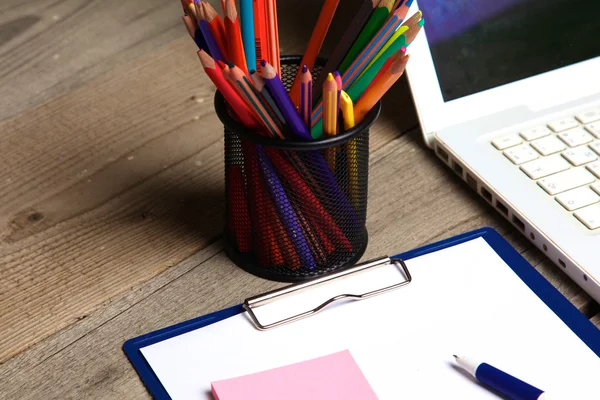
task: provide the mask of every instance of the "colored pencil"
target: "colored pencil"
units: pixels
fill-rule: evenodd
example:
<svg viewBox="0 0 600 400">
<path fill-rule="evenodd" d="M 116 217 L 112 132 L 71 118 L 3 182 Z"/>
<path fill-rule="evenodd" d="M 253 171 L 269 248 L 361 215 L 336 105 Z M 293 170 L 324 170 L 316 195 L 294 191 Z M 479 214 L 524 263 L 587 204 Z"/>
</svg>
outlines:
<svg viewBox="0 0 600 400">
<path fill-rule="evenodd" d="M 209 50 L 204 37 L 201 31 L 195 24 L 193 18 L 189 15 L 183 15 L 182 20 L 188 32 L 198 47 L 198 48 L 203 50 L 209 53 Z"/>
<path fill-rule="evenodd" d="M 390 57 L 385 63 L 375 77 L 370 83 L 366 90 L 365 91 L 369 90 L 384 74 L 389 68 L 393 62 L 394 61 L 393 57 Z M 402 47 L 401 51 L 406 51 L 406 48 Z"/>
<path fill-rule="evenodd" d="M 247 65 L 248 71 L 256 69 L 256 62 L 255 33 L 253 4 L 253 0 L 240 0 L 240 19 L 243 44 Z"/>
<path fill-rule="evenodd" d="M 315 102 L 320 99 L 322 91 L 322 86 L 328 74 L 339 68 L 344 58 L 348 53 L 351 47 L 364 27 L 374 9 L 380 0 L 363 0 L 361 7 L 354 17 L 352 21 L 348 24 L 348 28 L 338 43 L 321 72 L 314 86 L 314 91 L 313 96 Z"/>
<path fill-rule="evenodd" d="M 269 49 L 269 44 L 267 38 L 267 33 L 265 15 L 266 17 L 265 4 L 265 0 L 253 0 L 254 21 L 255 21 L 254 27 L 255 41 L 256 63 L 255 69 L 260 73 L 262 69 L 260 62 L 264 59 L 268 59 Z"/>
<path fill-rule="evenodd" d="M 273 137 L 284 138 L 284 137 L 281 125 L 266 102 L 256 90 L 248 78 L 238 66 L 231 64 L 229 67 L 230 73 L 228 79 L 243 100 L 245 101 L 249 108 L 255 110 L 257 116 L 267 130 L 268 134 Z"/>
<path fill-rule="evenodd" d="M 400 26 L 407 11 L 406 7 L 402 7 L 394 12 L 359 55 L 343 74 L 342 78 L 345 88 L 348 88 L 356 79 L 364 71 L 371 61 L 383 47 L 387 44 L 389 40 Z"/>
<path fill-rule="evenodd" d="M 266 31 L 267 36 L 266 38 L 269 44 L 268 49 L 268 62 L 275 67 L 278 74 L 281 74 L 280 60 L 279 36 L 276 0 L 265 0 L 265 9 Z"/>
<path fill-rule="evenodd" d="M 394 56 L 394 61 L 390 67 L 378 81 L 377 83 L 362 95 L 354 107 L 355 119 L 359 124 L 365 116 L 400 77 L 404 72 L 406 66 L 410 56 L 404 52 L 400 51 Z"/>
<path fill-rule="evenodd" d="M 255 88 L 263 97 L 282 124 L 286 124 L 286 121 L 278 107 L 273 98 L 267 89 L 264 79 L 253 69 L 250 72 L 250 76 L 252 81 Z"/>
<path fill-rule="evenodd" d="M 406 41 L 405 35 L 400 35 L 372 66 L 353 83 L 346 91 L 353 101 L 356 102 L 373 80 L 382 67 L 389 58 L 403 47 L 405 47 Z M 316 109 L 313 113 L 313 119 L 312 138 L 320 138 L 323 133 L 322 105 L 320 109 Z"/>
<path fill-rule="evenodd" d="M 379 51 L 375 56 L 365 68 L 359 77 L 372 66 L 391 45 L 398 38 L 403 35 L 407 36 L 409 32 L 409 28 L 406 26 L 400 26 L 396 32 L 392 36 L 388 41 Z"/>
<path fill-rule="evenodd" d="M 338 106 L 339 104 L 341 93 L 343 89 L 343 83 L 342 78 L 339 72 L 338 71 L 334 71 L 333 74 L 336 84 L 338 88 Z"/>
<path fill-rule="evenodd" d="M 423 26 L 425 22 L 424 18 L 422 18 L 422 11 L 417 11 L 414 15 L 404 22 L 406 23 L 402 24 L 408 27 L 408 31 L 406 34 L 407 47 L 412 43 Z"/>
<path fill-rule="evenodd" d="M 244 51 L 240 25 L 237 10 L 235 4 L 235 0 L 225 0 L 225 26 L 227 38 L 229 60 L 239 68 L 249 77 Z"/>
<path fill-rule="evenodd" d="M 262 64 L 262 75 L 269 91 L 284 117 L 292 132 L 295 136 L 303 140 L 312 140 L 307 126 L 305 125 L 296 108 L 289 96 L 274 67 L 265 61 L 263 59 Z"/>
<path fill-rule="evenodd" d="M 241 252 L 249 252 L 252 248 L 252 229 L 248 207 L 241 165 L 229 165 L 226 170 L 228 186 L 228 194 L 227 198 L 228 208 L 228 222 L 229 230 L 234 236 L 237 245 L 237 249 Z"/>
<path fill-rule="evenodd" d="M 325 0 L 315 27 L 312 34 L 308 45 L 300 65 L 307 65 L 308 69 L 312 70 L 330 25 L 340 1 L 341 0 Z M 297 73 L 293 84 L 290 91 L 290 96 L 294 104 L 299 108 L 300 102 L 300 82 L 301 70 L 299 69 Z"/>
<path fill-rule="evenodd" d="M 190 1 L 187 5 L 187 14 L 191 16 L 195 25 L 197 25 L 200 18 L 198 14 L 197 9 L 195 5 L 194 1 Z"/>
<path fill-rule="evenodd" d="M 405 11 L 399 8 L 389 19 L 354 61 L 342 76 L 343 85 L 343 89 L 348 89 L 353 83 L 366 69 L 370 62 L 376 55 L 388 42 L 392 37 L 402 22 L 401 17 Z M 313 112 L 313 125 L 321 120 L 323 107 L 322 102 L 318 103 Z M 315 138 L 320 137 L 313 134 Z"/>
<path fill-rule="evenodd" d="M 244 164 L 247 177 L 247 185 L 251 222 L 254 233 L 254 250 L 256 254 L 258 264 L 265 267 L 272 265 L 281 265 L 284 263 L 275 233 L 277 229 L 275 225 L 273 215 L 276 215 L 270 198 L 265 188 L 259 173 L 258 160 L 256 154 L 256 146 L 246 141 L 242 141 L 242 149 L 244 156 Z"/>
<path fill-rule="evenodd" d="M 222 53 L 227 59 L 228 53 L 226 34 L 224 25 L 223 21 L 220 16 L 214 8 L 208 2 L 204 1 L 201 4 L 201 18 L 205 19 L 208 23 L 211 31 L 216 41 L 220 48 Z"/>
<path fill-rule="evenodd" d="M 312 75 L 307 66 L 303 64 L 302 69 L 302 73 L 300 81 L 301 96 L 300 107 L 300 113 L 305 124 L 308 127 L 312 126 L 311 120 L 312 114 L 312 92 L 313 88 L 312 79 Z"/>
<path fill-rule="evenodd" d="M 309 269 L 315 269 L 316 263 L 303 233 L 288 198 L 273 166 L 261 146 L 257 146 L 256 150 L 259 166 L 259 170 L 273 201 L 275 207 L 287 233 L 293 244 L 296 251 L 302 262 L 303 267 Z"/>
<path fill-rule="evenodd" d="M 293 270 L 301 269 L 302 263 L 296 251 L 292 242 L 287 234 L 284 226 L 271 201 L 267 197 L 268 205 L 269 203 L 268 215 L 270 215 L 270 223 L 272 227 L 273 238 L 279 251 L 276 257 L 281 257 L 282 261 Z"/>
<path fill-rule="evenodd" d="M 199 22 L 199 27 L 205 40 L 209 50 L 210 50 L 210 54 L 213 59 L 217 61 L 225 61 L 226 59 L 224 55 L 221 51 L 221 47 L 219 45 L 210 28 L 209 24 L 206 19 L 201 18 Z"/>
<path fill-rule="evenodd" d="M 234 89 L 232 88 L 223 75 L 222 71 L 211 57 L 204 50 L 198 50 L 198 56 L 206 73 L 215 85 L 242 124 L 253 129 L 258 129 L 259 125 L 254 113 L 247 105 Z"/>
<path fill-rule="evenodd" d="M 263 70 L 262 75 L 272 96 L 279 107 L 287 122 L 295 136 L 302 140 L 311 140 L 311 136 L 307 126 L 304 123 L 295 108 L 274 68 L 263 60 L 262 64 Z M 323 183 L 328 186 L 330 193 L 340 208 L 345 217 L 350 219 L 349 224 L 354 227 L 359 225 L 353 210 L 339 186 L 331 170 L 319 152 L 308 152 L 307 157 L 319 170 L 322 175 Z"/>
<path fill-rule="evenodd" d="M 296 197 L 300 198 L 314 211 L 306 215 L 309 221 L 317 232 L 328 254 L 334 251 L 336 246 L 341 248 L 345 251 L 351 251 L 352 245 L 337 224 L 328 211 L 326 210 L 305 181 L 304 176 L 284 157 L 282 153 L 272 149 L 266 148 L 265 150 L 273 163 L 277 170 L 288 183 L 292 192 L 295 193 Z"/>
<path fill-rule="evenodd" d="M 323 89 L 324 115 L 324 131 L 327 136 L 332 137 L 338 134 L 338 117 L 339 113 L 338 92 L 338 86 L 332 73 L 330 73 L 325 81 Z M 330 169 L 335 172 L 336 166 L 336 147 L 326 149 L 325 155 Z"/>
<path fill-rule="evenodd" d="M 384 24 L 390 13 L 394 0 L 381 0 L 371 15 L 367 23 L 356 40 L 348 53 L 342 62 L 339 68 L 340 73 L 344 73 L 351 64 Z"/>
<path fill-rule="evenodd" d="M 355 138 L 348 142 L 347 145 L 348 154 L 347 159 L 349 178 L 350 198 L 355 209 L 358 209 L 359 205 L 358 185 L 359 181 L 358 174 L 357 139 Z M 342 91 L 340 98 L 340 107 L 342 115 L 344 127 L 345 130 L 349 130 L 355 127 L 354 108 L 352 100 L 345 91 Z"/>
</svg>

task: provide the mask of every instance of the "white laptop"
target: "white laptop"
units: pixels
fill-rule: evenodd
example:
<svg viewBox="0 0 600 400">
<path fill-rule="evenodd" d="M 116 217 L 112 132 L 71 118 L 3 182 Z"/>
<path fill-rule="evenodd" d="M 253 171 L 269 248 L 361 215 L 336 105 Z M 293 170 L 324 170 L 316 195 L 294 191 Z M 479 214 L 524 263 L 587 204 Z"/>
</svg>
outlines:
<svg viewBox="0 0 600 400">
<path fill-rule="evenodd" d="M 411 57 L 407 73 L 425 140 L 440 158 L 517 228 L 568 275 L 596 300 L 600 299 L 600 0 L 416 0 L 411 7 L 422 10 L 425 20 L 424 30 L 408 49 Z"/>
</svg>

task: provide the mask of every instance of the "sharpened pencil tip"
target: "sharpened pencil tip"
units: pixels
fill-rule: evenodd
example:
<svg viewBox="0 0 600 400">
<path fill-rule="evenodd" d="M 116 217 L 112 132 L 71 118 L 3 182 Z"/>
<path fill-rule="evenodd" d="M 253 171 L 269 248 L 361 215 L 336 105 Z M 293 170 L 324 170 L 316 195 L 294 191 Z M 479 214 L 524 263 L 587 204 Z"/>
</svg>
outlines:
<svg viewBox="0 0 600 400">
<path fill-rule="evenodd" d="M 329 73 L 326 79 L 328 81 L 334 81 L 334 77 L 332 73 Z"/>
<path fill-rule="evenodd" d="M 250 75 L 257 73 L 256 72 L 256 70 L 252 69 L 249 71 Z"/>
<path fill-rule="evenodd" d="M 306 64 L 305 63 L 302 67 L 302 73 L 306 73 L 308 72 L 308 68 Z"/>
<path fill-rule="evenodd" d="M 261 66 L 264 67 L 266 66 L 267 62 L 264 60 L 261 61 Z"/>
<path fill-rule="evenodd" d="M 230 68 L 234 68 L 235 66 L 235 64 L 229 61 L 226 63 Z"/>
<path fill-rule="evenodd" d="M 454 358 L 457 359 L 458 359 L 458 356 L 457 355 L 453 355 Z"/>
</svg>

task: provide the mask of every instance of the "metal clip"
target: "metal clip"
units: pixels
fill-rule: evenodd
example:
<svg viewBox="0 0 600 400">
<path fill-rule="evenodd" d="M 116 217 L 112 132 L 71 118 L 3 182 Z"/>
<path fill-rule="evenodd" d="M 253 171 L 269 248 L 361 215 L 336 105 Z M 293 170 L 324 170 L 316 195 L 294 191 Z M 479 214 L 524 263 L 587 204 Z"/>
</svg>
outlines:
<svg viewBox="0 0 600 400">
<path fill-rule="evenodd" d="M 409 284 L 412 280 L 409 270 L 403 260 L 386 257 L 357 265 L 348 269 L 307 282 L 287 286 L 283 288 L 279 289 L 246 299 L 243 305 L 253 321 L 257 329 L 262 330 L 266 330 L 302 319 L 317 313 L 333 302 L 348 298 L 356 300 L 361 300 L 385 293 Z M 372 268 L 376 268 L 387 264 L 393 264 L 401 269 L 406 279 L 402 282 L 389 286 L 374 290 L 361 294 L 342 294 L 332 297 L 313 309 L 286 318 L 266 325 L 261 324 L 252 308 L 270 303 L 280 297 L 305 289 L 311 288 L 324 283 Z"/>
</svg>

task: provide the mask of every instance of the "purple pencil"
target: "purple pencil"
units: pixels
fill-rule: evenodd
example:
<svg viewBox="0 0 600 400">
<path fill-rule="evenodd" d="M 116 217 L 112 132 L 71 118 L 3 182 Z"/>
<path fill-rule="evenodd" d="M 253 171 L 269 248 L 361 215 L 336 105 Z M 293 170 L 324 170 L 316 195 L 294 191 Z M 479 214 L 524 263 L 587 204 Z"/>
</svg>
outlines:
<svg viewBox="0 0 600 400">
<path fill-rule="evenodd" d="M 261 63 L 262 69 L 262 76 L 264 79 L 268 89 L 275 102 L 279 105 L 279 108 L 294 135 L 303 140 L 313 140 L 309 130 L 309 129 L 303 121 L 280 78 L 272 65 L 263 60 Z"/>
<path fill-rule="evenodd" d="M 274 205 L 277 210 L 289 237 L 291 240 L 297 253 L 301 260 L 304 267 L 310 269 L 314 269 L 317 265 L 294 212 L 291 204 L 285 193 L 285 191 L 275 171 L 273 166 L 261 146 L 256 146 L 257 157 L 261 174 L 271 195 Z"/>
<path fill-rule="evenodd" d="M 284 116 L 294 135 L 303 140 L 313 140 L 310 132 L 302 120 L 278 75 L 273 67 L 263 60 L 261 64 L 262 68 L 262 74 L 268 89 L 276 103 L 279 105 L 280 110 Z M 309 160 L 321 171 L 325 190 L 330 191 L 332 197 L 341 209 L 341 214 L 346 215 L 353 227 L 354 228 L 358 226 L 358 221 L 353 209 L 350 205 L 343 192 L 337 183 L 334 175 L 320 152 L 316 151 L 311 151 L 306 153 Z"/>
<path fill-rule="evenodd" d="M 212 58 L 216 61 L 221 61 L 226 62 L 225 58 L 219 46 L 210 29 L 209 23 L 206 20 L 202 19 L 199 22 L 199 27 L 210 51 Z"/>
</svg>

